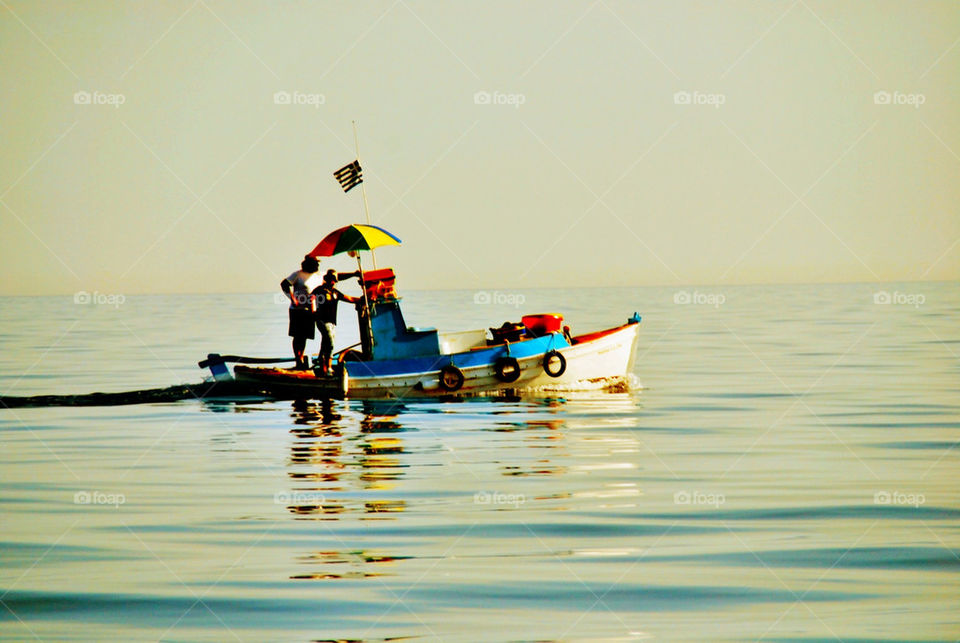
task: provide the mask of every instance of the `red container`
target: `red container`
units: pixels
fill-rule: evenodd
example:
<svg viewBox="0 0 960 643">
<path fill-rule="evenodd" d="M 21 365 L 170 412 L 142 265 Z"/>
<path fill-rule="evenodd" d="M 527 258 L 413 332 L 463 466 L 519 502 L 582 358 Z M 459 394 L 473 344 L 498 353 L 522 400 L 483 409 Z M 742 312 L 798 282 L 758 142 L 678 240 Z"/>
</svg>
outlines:
<svg viewBox="0 0 960 643">
<path fill-rule="evenodd" d="M 563 316 L 559 314 L 536 314 L 534 315 L 526 315 L 522 317 L 522 323 L 532 334 L 541 336 L 547 334 L 561 331 L 563 323 Z"/>
<path fill-rule="evenodd" d="M 378 301 L 382 299 L 393 299 L 397 297 L 395 286 L 395 281 L 396 277 L 392 268 L 384 268 L 384 269 L 365 271 L 363 273 L 364 281 L 367 292 L 367 297 L 369 301 Z"/>
</svg>

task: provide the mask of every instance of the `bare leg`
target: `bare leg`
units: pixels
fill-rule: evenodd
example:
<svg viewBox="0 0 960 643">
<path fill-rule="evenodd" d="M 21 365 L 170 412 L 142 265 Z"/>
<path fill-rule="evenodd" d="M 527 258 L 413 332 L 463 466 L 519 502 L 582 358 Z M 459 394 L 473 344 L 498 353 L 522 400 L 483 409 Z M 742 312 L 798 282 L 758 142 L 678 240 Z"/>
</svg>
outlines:
<svg viewBox="0 0 960 643">
<path fill-rule="evenodd" d="M 324 375 L 327 375 L 329 371 L 330 358 L 329 353 L 322 349 L 317 358 L 317 363 L 320 364 L 321 373 Z"/>
<path fill-rule="evenodd" d="M 302 368 L 305 364 L 304 352 L 306 345 L 306 338 L 294 338 L 292 342 L 292 347 L 296 362 L 296 369 Z"/>
</svg>

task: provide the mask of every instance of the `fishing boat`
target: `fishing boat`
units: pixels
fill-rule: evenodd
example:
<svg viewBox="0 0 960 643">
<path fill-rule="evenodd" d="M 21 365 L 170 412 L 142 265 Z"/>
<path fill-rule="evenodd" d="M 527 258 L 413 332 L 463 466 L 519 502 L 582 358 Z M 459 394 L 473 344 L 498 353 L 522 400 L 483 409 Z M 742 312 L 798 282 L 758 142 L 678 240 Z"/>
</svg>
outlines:
<svg viewBox="0 0 960 643">
<path fill-rule="evenodd" d="M 359 252 L 402 243 L 396 236 L 371 223 L 357 147 L 357 159 L 333 173 L 345 193 L 360 185 L 367 223 L 344 226 L 326 235 L 308 255 L 318 258 L 347 253 L 356 258 L 363 296 L 356 304 L 361 342 L 334 354 L 331 373 L 260 365 L 296 361 L 292 358 L 255 358 L 211 353 L 199 366 L 210 368 L 216 387 L 238 394 L 246 393 L 299 398 L 403 398 L 494 395 L 507 392 L 602 390 L 625 391 L 629 386 L 641 318 L 636 312 L 620 326 L 573 336 L 559 313 L 531 314 L 495 327 L 444 333 L 434 328 L 412 328 L 405 323 L 393 268 L 377 269 L 375 256 L 373 270 L 364 271 Z"/>
<path fill-rule="evenodd" d="M 620 326 L 572 336 L 560 313 L 527 314 L 515 321 L 488 328 L 443 333 L 434 328 L 412 328 L 405 323 L 393 268 L 384 268 L 359 272 L 363 296 L 356 306 L 361 342 L 334 354 L 332 372 L 325 375 L 315 370 L 299 370 L 258 364 L 294 361 L 290 358 L 254 358 L 211 353 L 199 366 L 210 368 L 214 379 L 248 392 L 287 397 L 328 398 L 406 398 L 485 395 L 590 390 L 624 391 L 629 388 L 641 318 L 636 312 Z M 356 224 L 352 228 L 376 227 Z"/>
</svg>

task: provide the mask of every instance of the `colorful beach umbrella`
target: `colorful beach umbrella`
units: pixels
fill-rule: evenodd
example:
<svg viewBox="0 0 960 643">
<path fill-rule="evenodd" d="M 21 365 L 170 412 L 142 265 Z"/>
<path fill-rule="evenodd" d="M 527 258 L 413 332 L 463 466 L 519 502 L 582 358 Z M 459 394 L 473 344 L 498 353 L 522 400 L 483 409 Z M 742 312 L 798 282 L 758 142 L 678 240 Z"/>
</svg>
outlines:
<svg viewBox="0 0 960 643">
<path fill-rule="evenodd" d="M 391 245 L 400 245 L 401 240 L 387 231 L 379 227 L 365 224 L 355 224 L 332 231 L 308 254 L 315 257 L 325 257 L 347 252 L 362 250 L 371 250 L 379 247 Z"/>
</svg>

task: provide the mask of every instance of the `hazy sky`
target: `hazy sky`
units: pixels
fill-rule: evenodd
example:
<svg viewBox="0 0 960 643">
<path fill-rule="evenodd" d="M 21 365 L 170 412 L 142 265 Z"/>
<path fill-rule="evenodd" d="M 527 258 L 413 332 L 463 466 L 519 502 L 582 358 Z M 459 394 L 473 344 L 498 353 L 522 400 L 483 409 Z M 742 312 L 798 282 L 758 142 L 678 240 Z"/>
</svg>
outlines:
<svg viewBox="0 0 960 643">
<path fill-rule="evenodd" d="M 378 262 L 398 268 L 401 288 L 909 280 L 960 279 L 960 2 L 776 2 L 283 2 L 2 2 L 0 9 L 0 261 L 3 294 L 269 291 L 329 229 L 364 219 L 360 189 L 344 194 L 330 173 L 354 158 L 351 119 L 357 119 L 372 219 L 405 240 L 403 247 L 380 250 Z"/>
</svg>

